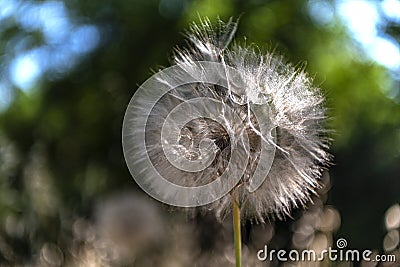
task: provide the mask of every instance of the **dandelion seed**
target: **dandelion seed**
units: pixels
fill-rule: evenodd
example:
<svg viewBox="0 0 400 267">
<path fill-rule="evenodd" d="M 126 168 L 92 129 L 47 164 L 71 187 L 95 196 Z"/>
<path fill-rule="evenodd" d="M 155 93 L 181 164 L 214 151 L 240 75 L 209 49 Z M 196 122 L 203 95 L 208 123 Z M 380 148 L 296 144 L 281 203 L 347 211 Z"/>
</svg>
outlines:
<svg viewBox="0 0 400 267">
<path fill-rule="evenodd" d="M 303 70 L 285 62 L 283 58 L 270 53 L 262 54 L 255 46 L 243 47 L 237 44 L 231 44 L 238 24 L 231 19 L 226 23 L 219 21 L 214 27 L 207 18 L 198 25 L 194 23 L 186 34 L 189 45 L 185 48 L 176 48 L 173 61 L 178 67 L 171 72 L 161 73 L 152 81 L 148 81 L 134 97 L 128 107 L 124 122 L 124 152 L 129 167 L 136 180 L 146 192 L 167 203 L 175 204 L 176 197 L 187 207 L 206 204 L 206 210 L 214 210 L 218 218 L 224 217 L 233 208 L 237 262 L 240 262 L 240 217 L 255 218 L 262 223 L 266 217 L 280 218 L 290 215 L 292 208 L 305 205 L 319 186 L 319 177 L 330 162 L 328 130 L 324 126 L 326 118 L 323 95 L 318 88 L 312 85 L 312 80 Z M 219 194 L 228 188 L 228 194 Z M 173 187 L 170 183 L 181 187 Z"/>
<path fill-rule="evenodd" d="M 236 44 L 229 48 L 238 24 L 230 19 L 226 24 L 220 21 L 213 27 L 209 20 L 205 19 L 198 25 L 194 23 L 186 34 L 189 41 L 188 48 L 176 48 L 173 60 L 175 64 L 180 64 L 186 74 L 195 76 L 197 69 L 192 67 L 199 61 L 209 61 L 219 63 L 237 69 L 240 74 L 240 78 L 245 87 L 237 89 L 235 93 L 220 86 L 206 83 L 187 84 L 174 89 L 160 99 L 151 112 L 146 125 L 146 142 L 149 156 L 159 173 L 171 182 L 184 186 L 197 186 L 206 184 L 216 180 L 229 164 L 231 144 L 239 140 L 232 140 L 232 136 L 240 136 L 245 130 L 249 140 L 248 157 L 248 163 L 243 175 L 234 190 L 238 195 L 242 216 L 255 217 L 262 222 L 266 216 L 281 218 L 290 214 L 291 208 L 304 205 L 319 185 L 318 180 L 324 168 L 329 165 L 330 155 L 326 150 L 329 145 L 328 132 L 324 127 L 325 115 L 324 98 L 320 90 L 312 85 L 312 79 L 301 69 L 297 69 L 271 53 L 262 54 L 254 46 L 242 47 Z M 235 125 L 226 110 L 222 109 L 221 114 L 224 124 L 205 118 L 194 119 L 185 125 L 180 131 L 178 139 L 179 145 L 174 152 L 175 157 L 191 160 L 200 159 L 204 156 L 199 148 L 204 140 L 212 140 L 205 151 L 212 152 L 215 157 L 207 170 L 200 172 L 187 172 L 174 167 L 166 158 L 160 144 L 161 126 L 168 115 L 181 102 L 198 97 L 204 97 L 217 100 L 233 110 L 239 116 L 241 125 Z M 257 166 L 262 166 L 265 160 L 259 153 L 263 142 L 275 148 L 271 168 L 266 168 L 265 179 L 259 188 L 251 193 L 248 189 Z M 205 208 L 215 210 L 216 214 L 223 216 L 229 211 L 232 204 L 228 195 L 210 204 Z M 262 106 L 268 106 L 268 110 L 260 114 L 265 117 L 257 118 L 250 108 L 251 104 Z M 268 131 L 260 131 L 260 123 L 268 124 Z M 235 81 L 227 77 L 228 87 L 235 87 Z M 212 108 L 205 106 L 206 112 L 213 113 Z M 194 106 L 191 112 L 198 112 Z M 161 81 L 168 84 L 168 80 Z"/>
</svg>

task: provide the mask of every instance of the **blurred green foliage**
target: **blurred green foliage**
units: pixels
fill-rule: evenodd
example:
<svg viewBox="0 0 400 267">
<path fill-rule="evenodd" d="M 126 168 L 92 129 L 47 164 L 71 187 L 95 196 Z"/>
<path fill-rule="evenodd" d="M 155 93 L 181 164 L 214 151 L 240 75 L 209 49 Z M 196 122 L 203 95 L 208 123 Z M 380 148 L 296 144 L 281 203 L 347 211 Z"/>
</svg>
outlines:
<svg viewBox="0 0 400 267">
<path fill-rule="evenodd" d="M 237 35 L 243 42 L 254 43 L 262 48 L 273 49 L 291 62 L 306 64 L 306 70 L 315 76 L 315 83 L 326 93 L 333 141 L 334 165 L 329 172 L 333 183 L 327 202 L 335 207 L 341 215 L 341 226 L 336 235 L 346 237 L 353 247 L 382 249 L 382 239 L 385 233 L 384 220 L 385 211 L 393 204 L 400 201 L 400 105 L 385 95 L 396 83 L 384 68 L 367 60 L 351 40 L 339 19 L 335 15 L 329 24 L 322 25 L 312 19 L 307 9 L 307 1 L 218 0 L 104 1 L 64 1 L 67 9 L 77 21 L 89 21 L 100 28 L 100 44 L 93 52 L 81 57 L 78 65 L 57 75 L 47 74 L 28 91 L 15 88 L 11 105 L 0 113 L 0 265 L 33 262 L 45 242 L 51 242 L 60 247 L 66 259 L 73 238 L 72 227 L 74 221 L 80 218 L 94 221 L 96 204 L 112 193 L 134 190 L 141 194 L 125 166 L 121 145 L 121 130 L 124 111 L 136 88 L 155 70 L 167 65 L 171 50 L 177 44 L 185 44 L 181 34 L 191 21 L 207 15 L 211 20 L 241 17 Z M 11 20 L 7 31 L 1 31 L 0 54 L 8 55 L 7 44 L 14 38 L 35 37 L 32 45 L 39 45 L 44 41 L 40 31 L 26 31 Z M 276 225 L 285 229 L 282 236 L 290 232 L 292 221 Z M 201 217 L 197 219 L 199 225 L 210 224 L 209 219 Z M 0 63 L 5 69 L 6 59 L 0 56 Z M 391 31 L 394 37 L 399 38 L 398 31 Z M 171 212 L 167 217 L 179 216 Z M 395 30 L 400 26 L 393 24 Z"/>
</svg>

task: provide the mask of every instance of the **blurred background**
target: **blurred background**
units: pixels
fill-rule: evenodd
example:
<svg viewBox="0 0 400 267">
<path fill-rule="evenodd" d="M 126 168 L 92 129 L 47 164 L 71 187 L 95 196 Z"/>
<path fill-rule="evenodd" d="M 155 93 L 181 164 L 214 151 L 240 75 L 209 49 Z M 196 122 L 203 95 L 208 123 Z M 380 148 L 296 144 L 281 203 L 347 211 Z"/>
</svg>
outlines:
<svg viewBox="0 0 400 267">
<path fill-rule="evenodd" d="M 396 254 L 398 262 L 380 266 L 399 266 L 400 184 L 400 0 L 371 1 L 275 0 L 194 0 L 34 1 L 0 0 L 0 266 L 234 266 L 231 218 L 218 222 L 211 214 L 200 214 L 190 217 L 180 210 L 174 211 L 149 197 L 139 189 L 129 173 L 124 161 L 121 143 L 121 127 L 126 106 L 139 85 L 152 75 L 152 71 L 168 65 L 175 45 L 185 45 L 182 33 L 191 22 L 207 15 L 211 20 L 241 17 L 236 39 L 271 49 L 293 63 L 307 63 L 306 68 L 327 96 L 331 128 L 335 129 L 332 151 L 335 165 L 321 178 L 325 186 L 308 208 L 295 211 L 292 218 L 260 225 L 247 220 L 243 225 L 244 266 L 376 266 L 370 263 L 329 262 L 303 263 L 258 262 L 255 253 L 264 247 L 294 249 L 314 248 L 318 251 L 333 245 L 339 237 L 347 239 L 349 248 L 368 249 L 380 254 Z"/>
</svg>

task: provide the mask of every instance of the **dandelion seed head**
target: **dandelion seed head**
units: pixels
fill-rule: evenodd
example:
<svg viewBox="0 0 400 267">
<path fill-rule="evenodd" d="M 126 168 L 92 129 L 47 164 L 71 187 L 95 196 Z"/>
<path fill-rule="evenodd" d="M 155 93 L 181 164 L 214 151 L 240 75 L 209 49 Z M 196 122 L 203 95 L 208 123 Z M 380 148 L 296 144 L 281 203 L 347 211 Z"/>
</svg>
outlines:
<svg viewBox="0 0 400 267">
<path fill-rule="evenodd" d="M 176 48 L 172 63 L 180 65 L 183 76 L 196 76 L 206 75 L 207 70 L 201 69 L 200 74 L 196 62 L 203 61 L 219 63 L 226 69 L 233 68 L 237 70 L 238 75 L 231 75 L 228 71 L 214 71 L 215 79 L 227 81 L 226 89 L 217 84 L 203 83 L 190 83 L 181 85 L 161 97 L 147 118 L 146 131 L 146 141 L 147 153 L 157 171 L 167 180 L 182 186 L 201 186 L 215 181 L 228 169 L 235 168 L 232 158 L 244 164 L 240 174 L 239 181 L 232 190 L 237 192 L 243 216 L 255 218 L 262 222 L 265 218 L 281 218 L 290 215 L 291 209 L 306 204 L 319 186 L 319 178 L 330 162 L 328 130 L 324 126 L 326 118 L 323 95 L 318 88 L 312 85 L 312 79 L 302 69 L 285 62 L 283 58 L 272 53 L 262 53 L 254 46 L 243 47 L 237 44 L 231 44 L 238 24 L 231 19 L 226 23 L 219 21 L 214 25 L 206 18 L 198 24 L 192 24 L 186 35 L 189 45 L 185 48 Z M 176 114 L 174 122 L 179 130 L 176 137 L 167 140 L 177 140 L 177 145 L 169 146 L 168 152 L 164 149 L 160 136 L 174 134 L 162 129 L 175 107 L 196 98 L 203 98 L 209 100 L 191 108 L 188 113 L 201 115 L 183 124 L 179 121 L 184 119 L 186 114 Z M 219 219 L 229 213 L 232 202 L 232 195 L 228 194 L 204 207 L 208 210 L 214 210 Z M 195 171 L 182 170 L 170 162 L 182 163 L 187 161 L 198 161 Z M 254 182 L 253 177 L 255 173 L 261 173 L 265 179 L 256 190 L 249 190 Z M 214 109 L 211 100 L 222 104 L 219 109 Z M 232 149 L 237 146 L 243 147 L 242 153 Z M 161 77 L 159 82 L 169 84 L 168 80 Z M 214 120 L 200 114 L 212 115 Z M 269 148 L 263 151 L 264 144 Z"/>
</svg>

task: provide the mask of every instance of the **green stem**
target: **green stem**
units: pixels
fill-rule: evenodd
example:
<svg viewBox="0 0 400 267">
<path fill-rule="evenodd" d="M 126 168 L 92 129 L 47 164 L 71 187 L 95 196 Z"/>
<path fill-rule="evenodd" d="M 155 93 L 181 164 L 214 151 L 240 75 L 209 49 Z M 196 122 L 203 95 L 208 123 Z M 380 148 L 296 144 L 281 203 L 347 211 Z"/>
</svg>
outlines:
<svg viewBox="0 0 400 267">
<path fill-rule="evenodd" d="M 237 192 L 233 192 L 233 219 L 234 235 L 235 253 L 236 263 L 236 267 L 240 267 L 242 266 L 241 255 L 241 234 L 240 215 L 240 211 L 238 194 Z"/>
</svg>

